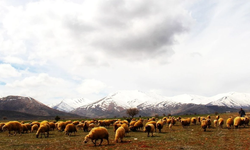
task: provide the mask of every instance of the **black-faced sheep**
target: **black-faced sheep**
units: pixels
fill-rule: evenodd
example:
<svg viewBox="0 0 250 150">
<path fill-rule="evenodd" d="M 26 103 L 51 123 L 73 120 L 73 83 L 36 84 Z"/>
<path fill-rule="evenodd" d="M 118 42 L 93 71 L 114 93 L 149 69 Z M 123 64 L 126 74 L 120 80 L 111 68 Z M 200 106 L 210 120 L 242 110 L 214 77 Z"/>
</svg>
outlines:
<svg viewBox="0 0 250 150">
<path fill-rule="evenodd" d="M 115 142 L 118 143 L 118 139 L 120 139 L 122 143 L 122 140 L 125 135 L 125 130 L 122 126 L 120 127 L 116 130 L 115 138 Z"/>
<path fill-rule="evenodd" d="M 11 135 L 11 131 L 14 131 L 14 135 L 16 135 L 17 131 L 20 135 L 23 129 L 22 126 L 22 124 L 16 121 L 9 121 L 11 122 L 7 122 L 2 128 L 3 132 L 4 131 L 8 130 L 9 132 L 9 137 Z"/>
<path fill-rule="evenodd" d="M 67 124 L 64 130 L 66 135 L 70 136 L 70 135 L 73 131 L 75 135 L 75 132 L 77 132 L 75 125 L 72 123 L 68 123 L 70 124 Z"/>
<path fill-rule="evenodd" d="M 85 138 L 84 142 L 87 143 L 90 138 L 91 140 L 96 147 L 96 142 L 99 138 L 101 140 L 100 144 L 99 144 L 100 146 L 103 141 L 103 139 L 106 139 L 109 145 L 109 134 L 106 128 L 102 127 L 96 127 L 94 128 L 90 131 L 88 135 L 85 136 Z"/>
<path fill-rule="evenodd" d="M 244 124 L 248 126 L 249 126 L 249 117 L 246 116 L 245 119 L 245 123 Z"/>
<path fill-rule="evenodd" d="M 41 134 L 40 138 L 42 138 L 42 136 L 43 134 L 46 139 L 45 131 L 47 133 L 47 137 L 49 137 L 49 132 L 50 128 L 48 124 L 41 124 L 36 133 L 36 138 L 38 138 L 39 136 L 39 134 Z"/>
<path fill-rule="evenodd" d="M 147 132 L 148 134 L 147 136 L 149 137 L 149 133 L 152 133 L 151 134 L 152 138 L 153 137 L 153 133 L 155 129 L 154 125 L 152 124 L 147 124 L 145 127 L 145 132 Z"/>
<path fill-rule="evenodd" d="M 200 125 L 201 123 L 201 118 L 198 116 L 197 120 Z"/>
</svg>

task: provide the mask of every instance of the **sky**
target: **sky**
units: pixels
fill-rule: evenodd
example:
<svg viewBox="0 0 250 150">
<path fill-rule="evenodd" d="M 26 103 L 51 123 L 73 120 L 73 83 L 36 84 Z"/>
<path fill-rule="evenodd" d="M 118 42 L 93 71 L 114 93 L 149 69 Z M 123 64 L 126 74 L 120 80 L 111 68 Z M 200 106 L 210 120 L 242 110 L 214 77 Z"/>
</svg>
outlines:
<svg viewBox="0 0 250 150">
<path fill-rule="evenodd" d="M 146 92 L 152 92 L 164 96 L 173 96 L 183 94 L 189 94 L 205 96 L 213 96 L 220 93 L 235 92 L 250 93 L 250 1 L 246 0 L 237 1 L 233 0 L 193 0 L 189 1 L 177 0 L 138 0 L 134 1 L 123 0 L 0 0 L 0 97 L 12 95 L 30 96 L 46 104 L 55 103 L 65 99 L 85 98 L 95 101 L 117 91 L 124 90 L 138 90 Z"/>
</svg>

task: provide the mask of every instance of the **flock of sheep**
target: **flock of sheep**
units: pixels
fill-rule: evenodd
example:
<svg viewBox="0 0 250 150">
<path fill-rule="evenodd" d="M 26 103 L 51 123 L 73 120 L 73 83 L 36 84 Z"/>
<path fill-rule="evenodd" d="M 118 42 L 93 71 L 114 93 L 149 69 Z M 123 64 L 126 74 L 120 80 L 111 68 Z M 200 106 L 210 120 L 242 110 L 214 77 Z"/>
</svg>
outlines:
<svg viewBox="0 0 250 150">
<path fill-rule="evenodd" d="M 165 117 L 161 119 L 155 119 L 154 117 L 149 119 L 137 119 L 139 120 L 134 119 L 120 120 L 121 119 L 115 120 L 107 120 L 73 121 L 66 121 L 52 122 L 44 121 L 40 122 L 36 121 L 29 123 L 25 123 L 16 121 L 12 121 L 5 123 L 0 123 L 0 132 L 8 131 L 10 137 L 12 130 L 16 136 L 16 133 L 32 132 L 36 131 L 36 138 L 44 136 L 45 137 L 49 137 L 49 131 L 56 129 L 59 131 L 63 131 L 66 135 L 70 136 L 73 133 L 77 132 L 77 130 L 81 129 L 86 132 L 90 132 L 85 136 L 84 142 L 87 143 L 90 139 L 96 146 L 96 141 L 100 139 L 101 141 L 99 145 L 101 145 L 104 139 L 106 139 L 109 145 L 109 134 L 106 128 L 107 127 L 113 126 L 115 134 L 115 142 L 122 141 L 125 136 L 125 134 L 131 131 L 134 132 L 140 130 L 147 132 L 147 136 L 153 136 L 153 134 L 157 129 L 160 133 L 164 125 L 168 125 L 170 131 L 174 125 L 178 122 L 183 126 L 188 126 L 191 124 L 200 124 L 202 129 L 206 132 L 206 129 L 211 127 L 212 122 L 210 116 L 205 117 L 197 117 L 188 118 L 184 119 L 180 117 L 176 118 L 172 117 Z M 227 128 L 237 127 L 244 125 L 244 126 L 249 124 L 249 117 L 238 117 L 234 118 L 230 117 L 225 122 Z M 223 127 L 224 123 L 224 119 L 216 115 L 216 119 L 213 121 L 214 127 Z"/>
</svg>

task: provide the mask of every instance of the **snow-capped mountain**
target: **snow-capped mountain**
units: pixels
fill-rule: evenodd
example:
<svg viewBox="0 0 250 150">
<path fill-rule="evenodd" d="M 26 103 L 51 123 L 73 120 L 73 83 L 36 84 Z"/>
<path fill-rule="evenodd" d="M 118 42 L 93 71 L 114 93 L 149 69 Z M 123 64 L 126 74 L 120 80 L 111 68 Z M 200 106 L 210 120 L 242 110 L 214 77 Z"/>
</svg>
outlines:
<svg viewBox="0 0 250 150">
<path fill-rule="evenodd" d="M 197 112 L 202 113 L 202 110 L 206 111 L 207 114 L 215 111 L 213 110 L 218 108 L 214 106 L 212 110 L 211 107 L 204 105 L 215 100 L 205 97 L 193 95 L 181 95 L 173 97 L 166 97 L 158 95 L 153 93 L 149 93 L 138 91 L 120 91 L 115 93 L 111 94 L 104 98 L 91 104 L 82 106 L 81 106 L 71 112 L 80 115 L 85 115 L 89 117 L 106 117 L 121 116 L 126 115 L 125 111 L 129 108 L 138 108 L 141 114 L 146 116 L 147 115 L 167 113 L 175 114 L 180 113 L 185 111 L 188 112 Z M 223 110 L 225 109 L 220 109 Z"/>
<path fill-rule="evenodd" d="M 88 99 L 82 98 L 78 98 L 80 99 L 65 99 L 63 100 L 59 103 L 58 104 L 54 104 L 50 105 L 50 107 L 61 111 L 69 112 L 81 106 L 86 105 L 87 105 L 93 102 L 94 101 L 92 101 Z"/>
<path fill-rule="evenodd" d="M 207 97 L 195 95 L 190 95 L 186 94 L 169 97 L 161 96 L 154 93 L 150 93 L 139 91 L 120 91 L 110 94 L 102 99 L 94 102 L 86 99 L 64 100 L 60 103 L 52 107 L 60 110 L 90 117 L 106 117 L 121 116 L 126 115 L 126 109 L 131 108 L 138 108 L 142 115 L 147 115 L 167 113 L 176 114 L 187 113 L 209 113 L 228 111 L 235 111 L 234 107 L 235 108 L 244 107 L 242 108 L 250 107 L 250 94 L 232 92 L 230 93 L 219 94 L 211 97 Z M 217 107 L 221 105 L 223 107 Z"/>
<path fill-rule="evenodd" d="M 250 94 L 243 93 L 231 92 L 230 93 L 226 93 L 217 95 L 210 98 L 211 102 L 207 103 L 207 105 L 213 105 L 222 106 L 226 106 L 232 108 L 239 108 L 244 107 L 242 108 L 250 107 Z"/>
</svg>

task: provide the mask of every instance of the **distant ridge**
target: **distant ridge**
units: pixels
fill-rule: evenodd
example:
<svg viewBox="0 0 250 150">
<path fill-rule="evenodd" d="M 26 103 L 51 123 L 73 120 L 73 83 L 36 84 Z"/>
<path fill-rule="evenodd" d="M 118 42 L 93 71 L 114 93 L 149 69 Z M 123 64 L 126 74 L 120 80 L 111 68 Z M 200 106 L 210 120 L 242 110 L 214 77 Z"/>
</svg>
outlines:
<svg viewBox="0 0 250 150">
<path fill-rule="evenodd" d="M 9 111 L 17 115 L 16 111 L 17 112 L 21 112 L 22 113 L 28 114 L 31 116 L 29 117 L 36 116 L 48 116 L 46 117 L 53 116 L 62 116 L 75 117 L 79 117 L 78 115 L 64 112 L 53 109 L 30 97 L 14 96 L 8 96 L 6 97 L 0 98 L 0 110 L 3 112 Z M 28 116 L 27 114 L 26 116 Z"/>
</svg>

